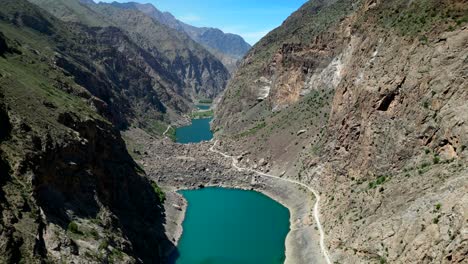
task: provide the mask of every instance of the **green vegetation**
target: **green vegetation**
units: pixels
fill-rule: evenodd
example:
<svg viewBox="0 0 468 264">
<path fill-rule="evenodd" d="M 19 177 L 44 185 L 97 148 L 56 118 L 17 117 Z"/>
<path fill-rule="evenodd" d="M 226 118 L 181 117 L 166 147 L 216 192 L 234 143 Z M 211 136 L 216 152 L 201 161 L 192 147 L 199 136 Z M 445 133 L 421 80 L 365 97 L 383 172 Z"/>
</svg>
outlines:
<svg viewBox="0 0 468 264">
<path fill-rule="evenodd" d="M 84 234 L 80 231 L 76 222 L 73 221 L 69 223 L 67 229 L 70 232 L 74 234 L 78 234 L 80 235 Z"/>
<path fill-rule="evenodd" d="M 386 27 L 395 29 L 403 35 L 415 36 L 419 35 L 419 39 L 423 44 L 427 44 L 428 39 L 425 34 L 435 27 L 444 27 L 449 30 L 453 30 L 454 28 L 468 21 L 468 14 L 463 6 L 438 0 L 415 0 L 410 2 L 409 6 L 407 0 L 390 0 L 382 2 L 379 9 L 375 10 L 374 14 L 382 24 Z"/>
<path fill-rule="evenodd" d="M 173 127 L 171 127 L 166 134 L 166 136 L 168 136 L 172 141 L 176 141 L 176 129 Z"/>
<path fill-rule="evenodd" d="M 191 114 L 191 118 L 194 119 L 209 118 L 214 116 L 214 111 L 212 110 L 209 110 L 205 111 L 200 111 L 194 112 Z"/>
<path fill-rule="evenodd" d="M 98 239 L 99 237 L 99 233 L 94 229 L 90 229 L 92 230 L 88 233 L 95 239 Z"/>
<path fill-rule="evenodd" d="M 211 99 L 201 99 L 197 102 L 200 104 L 212 104 L 213 102 L 213 100 Z"/>
<path fill-rule="evenodd" d="M 121 262 L 124 258 L 124 256 L 125 254 L 120 250 L 116 248 L 113 248 L 110 255 L 110 263 L 117 263 Z"/>
<path fill-rule="evenodd" d="M 421 165 L 421 169 L 422 169 L 426 168 L 430 166 L 430 163 L 426 162 L 423 162 Z"/>
<path fill-rule="evenodd" d="M 423 103 L 423 107 L 426 109 L 430 108 L 429 107 L 429 102 L 428 101 L 424 101 Z"/>
<path fill-rule="evenodd" d="M 234 136 L 234 138 L 239 138 L 249 136 L 254 134 L 261 129 L 266 127 L 266 123 L 265 122 L 261 122 L 254 127 L 248 130 Z"/>
<path fill-rule="evenodd" d="M 111 26 L 112 24 L 108 23 L 108 20 L 92 11 L 88 8 L 78 2 L 80 1 L 47 0 L 28 0 L 31 2 L 36 4 L 40 6 L 49 6 L 54 7 L 52 10 L 54 15 L 66 21 L 79 22 L 86 24 L 86 25 L 98 27 L 101 26 Z"/>
<path fill-rule="evenodd" d="M 269 58 L 274 51 L 279 48 L 283 41 L 287 39 L 289 43 L 308 43 L 316 36 L 337 22 L 348 14 L 357 6 L 353 0 L 342 0 L 340 1 L 335 1 L 331 4 L 325 1 L 310 1 L 303 5 L 299 11 L 296 11 L 302 15 L 300 16 L 292 16 L 286 20 L 282 26 L 269 33 L 265 38 L 260 41 L 258 46 L 263 48 L 257 52 L 259 52 L 260 61 L 265 61 L 265 58 Z M 270 43 L 270 45 L 265 45 L 266 43 Z"/>
<path fill-rule="evenodd" d="M 435 205 L 435 208 L 438 212 L 440 210 L 442 205 L 439 203 Z"/>
<path fill-rule="evenodd" d="M 387 262 L 385 258 L 386 257 L 380 256 L 379 261 L 380 264 L 386 264 Z"/>
<path fill-rule="evenodd" d="M 160 202 L 163 203 L 165 202 L 166 198 L 165 194 L 159 186 L 154 182 L 151 183 L 151 184 L 153 188 L 154 191 L 158 197 Z"/>
<path fill-rule="evenodd" d="M 98 248 L 99 251 L 102 251 L 107 249 L 109 245 L 109 242 L 106 240 L 105 240 L 101 242 Z"/>
<path fill-rule="evenodd" d="M 165 135 L 175 142 L 176 138 L 176 129 L 172 126 L 166 133 L 167 127 L 168 129 L 168 124 L 162 121 L 158 120 L 155 120 L 144 126 L 144 130 L 149 133 L 155 135 L 157 135 L 162 136 L 166 131 Z"/>
<path fill-rule="evenodd" d="M 387 178 L 386 176 L 381 176 L 379 177 L 375 180 L 371 182 L 369 182 L 369 186 L 368 184 L 369 189 L 373 189 L 380 185 L 381 185 L 386 182 Z"/>
</svg>

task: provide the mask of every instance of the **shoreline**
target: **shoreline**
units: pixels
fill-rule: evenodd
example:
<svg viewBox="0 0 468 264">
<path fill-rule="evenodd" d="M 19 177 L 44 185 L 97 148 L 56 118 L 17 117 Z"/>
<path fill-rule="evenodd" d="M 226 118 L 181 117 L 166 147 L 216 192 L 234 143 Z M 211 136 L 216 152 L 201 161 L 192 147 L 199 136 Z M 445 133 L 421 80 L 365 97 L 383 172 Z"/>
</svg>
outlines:
<svg viewBox="0 0 468 264">
<path fill-rule="evenodd" d="M 266 181 L 258 182 L 258 186 L 254 187 L 247 185 L 233 185 L 226 182 L 215 184 L 208 184 L 203 186 L 203 188 L 220 188 L 253 191 L 263 194 L 288 209 L 290 215 L 289 220 L 289 231 L 285 239 L 285 264 L 314 263 L 326 263 L 320 251 L 318 231 L 315 229 L 316 225 L 311 212 L 316 198 L 301 189 L 287 184 L 274 183 L 275 179 L 270 182 Z M 183 222 L 185 218 L 187 202 L 184 197 L 185 205 L 179 211 L 169 210 L 174 213 L 167 213 L 166 215 L 168 222 L 176 223 L 176 226 L 172 225 L 171 228 L 166 228 L 166 236 L 176 239 L 173 242 L 177 245 L 183 233 Z M 182 196 L 176 191 L 185 190 L 194 190 L 201 189 L 201 187 L 168 186 L 162 185 L 162 188 L 172 195 L 176 194 Z M 279 186 L 282 190 L 287 190 L 287 195 L 282 194 L 278 189 L 272 189 Z M 169 203 L 165 207 L 173 207 L 173 204 Z M 167 252 L 168 256 L 174 252 Z M 304 207 L 304 202 L 308 205 Z"/>
<path fill-rule="evenodd" d="M 140 152 L 144 154 L 138 160 L 150 179 L 156 182 L 166 193 L 167 199 L 164 205 L 166 215 L 165 232 L 167 237 L 171 240 L 172 244 L 164 245 L 162 249 L 167 257 L 177 251 L 176 245 L 179 241 L 183 232 L 183 224 L 187 203 L 176 191 L 186 189 L 197 189 L 201 187 L 219 187 L 257 191 L 269 197 L 287 208 L 290 214 L 290 228 L 285 241 L 285 253 L 286 259 L 284 263 L 289 264 L 327 263 L 322 253 L 320 245 L 320 234 L 315 221 L 313 212 L 315 203 L 315 196 L 304 187 L 287 181 L 287 177 L 278 179 L 261 176 L 251 171 L 243 170 L 239 171 L 232 166 L 232 159 L 209 151 L 214 142 L 205 142 L 194 144 L 181 144 L 175 143 L 168 139 L 157 139 L 151 138 L 140 130 L 132 130 L 128 136 L 137 142 L 143 143 Z"/>
</svg>

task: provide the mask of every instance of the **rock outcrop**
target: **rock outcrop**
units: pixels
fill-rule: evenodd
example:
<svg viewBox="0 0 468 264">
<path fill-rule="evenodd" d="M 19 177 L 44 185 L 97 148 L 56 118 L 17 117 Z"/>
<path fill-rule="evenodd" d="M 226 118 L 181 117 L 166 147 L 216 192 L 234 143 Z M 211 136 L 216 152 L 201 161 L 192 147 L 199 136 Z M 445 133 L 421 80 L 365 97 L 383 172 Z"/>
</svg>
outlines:
<svg viewBox="0 0 468 264">
<path fill-rule="evenodd" d="M 41 15 L 49 18 L 44 20 L 56 26 L 50 31 L 55 35 L 59 50 L 58 66 L 62 67 L 77 79 L 76 81 L 105 102 L 112 121 L 121 128 L 126 128 L 131 125 L 146 126 L 148 130 L 157 130 L 166 123 L 180 119 L 180 115 L 188 113 L 198 99 L 214 98 L 224 90 L 230 75 L 222 63 L 203 47 L 191 39 L 184 33 L 178 32 L 156 21 L 140 11 L 116 7 L 110 4 L 84 4 L 77 0 L 29 0 L 46 11 Z M 50 17 L 48 11 L 55 17 Z"/>
<path fill-rule="evenodd" d="M 468 51 L 467 5 L 462 1 L 361 1 L 340 0 L 336 1 L 310 1 L 257 44 L 246 57 L 220 103 L 214 126 L 218 137 L 231 144 L 236 154 L 249 150 L 252 154 L 242 158 L 244 166 L 255 166 L 255 159 L 268 158 L 272 171 L 310 184 L 323 193 L 322 216 L 332 260 L 341 263 L 441 263 L 464 262 L 468 251 L 466 229 L 468 158 L 467 154 L 468 134 L 466 63 Z"/>
<path fill-rule="evenodd" d="M 142 169 L 131 158 L 117 128 L 123 121 L 131 121 L 138 107 L 147 107 L 146 111 L 159 112 L 161 103 L 156 97 L 158 93 L 152 89 L 150 75 L 146 75 L 145 53 L 130 41 L 118 28 L 92 28 L 75 24 L 64 24 L 37 7 L 24 0 L 3 0 L 0 12 L 0 42 L 2 52 L 0 62 L 0 263 L 161 263 L 166 260 L 161 250 L 175 246 L 164 234 L 164 209 L 155 183 L 149 180 Z M 109 40 L 119 42 L 120 47 L 109 47 Z"/>
<path fill-rule="evenodd" d="M 138 10 L 146 14 L 161 23 L 173 29 L 186 34 L 195 41 L 203 46 L 219 59 L 232 74 L 237 68 L 237 63 L 241 60 L 251 47 L 241 36 L 229 33 L 225 33 L 218 29 L 214 28 L 198 27 L 192 26 L 178 20 L 169 12 L 162 12 L 151 4 L 142 4 L 133 2 L 125 3 L 121 3 L 113 2 L 112 5 L 121 8 Z"/>
</svg>

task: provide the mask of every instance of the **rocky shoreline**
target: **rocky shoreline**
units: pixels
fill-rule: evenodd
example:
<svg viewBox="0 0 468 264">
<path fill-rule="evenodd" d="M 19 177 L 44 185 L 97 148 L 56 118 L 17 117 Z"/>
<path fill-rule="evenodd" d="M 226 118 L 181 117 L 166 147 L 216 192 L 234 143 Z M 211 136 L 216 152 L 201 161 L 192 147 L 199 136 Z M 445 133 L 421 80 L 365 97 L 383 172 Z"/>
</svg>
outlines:
<svg viewBox="0 0 468 264">
<path fill-rule="evenodd" d="M 286 263 L 296 264 L 305 263 L 325 263 L 319 244 L 319 233 L 312 214 L 315 199 L 311 193 L 306 191 L 303 187 L 283 181 L 262 177 L 252 172 L 238 171 L 231 167 L 231 160 L 208 150 L 214 144 L 210 142 L 183 145 L 174 143 L 166 139 L 151 139 L 139 130 L 127 132 L 131 138 L 144 147 L 139 152 L 144 154 L 138 159 L 150 178 L 158 183 L 166 193 L 165 211 L 166 215 L 166 221 L 165 225 L 167 237 L 176 245 L 182 234 L 182 225 L 185 215 L 187 203 L 176 191 L 186 189 L 196 189 L 206 187 L 217 187 L 253 190 L 264 194 L 285 206 L 290 212 L 290 230 L 286 239 Z M 167 247 L 162 249 L 168 257 L 177 253 L 174 247 Z"/>
</svg>

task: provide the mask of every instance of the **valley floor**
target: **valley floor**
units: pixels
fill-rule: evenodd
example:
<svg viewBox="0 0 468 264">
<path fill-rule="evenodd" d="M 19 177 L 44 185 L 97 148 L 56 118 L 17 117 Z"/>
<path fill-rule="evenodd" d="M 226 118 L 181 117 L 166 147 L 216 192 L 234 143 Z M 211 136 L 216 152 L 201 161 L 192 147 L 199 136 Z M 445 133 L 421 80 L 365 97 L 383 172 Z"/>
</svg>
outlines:
<svg viewBox="0 0 468 264">
<path fill-rule="evenodd" d="M 258 191 L 268 196 L 287 207 L 291 213 L 290 230 L 286 239 L 286 263 L 296 264 L 305 263 L 329 263 L 325 258 L 320 245 L 320 230 L 314 218 L 314 208 L 316 201 L 314 194 L 306 187 L 283 180 L 271 177 L 264 177 L 253 171 L 236 169 L 233 165 L 233 159 L 209 150 L 213 148 L 213 142 L 183 145 L 174 143 L 168 139 L 153 139 L 143 132 L 138 130 L 126 131 L 126 138 L 130 138 L 134 143 L 134 152 L 142 154 L 136 157 L 151 179 L 157 182 L 165 190 L 167 199 L 165 203 L 166 221 L 165 225 L 168 238 L 176 244 L 182 233 L 182 223 L 185 215 L 186 201 L 176 191 L 184 189 L 194 189 L 204 187 L 223 187 Z M 172 247 L 165 247 L 166 255 L 177 254 Z"/>
</svg>

